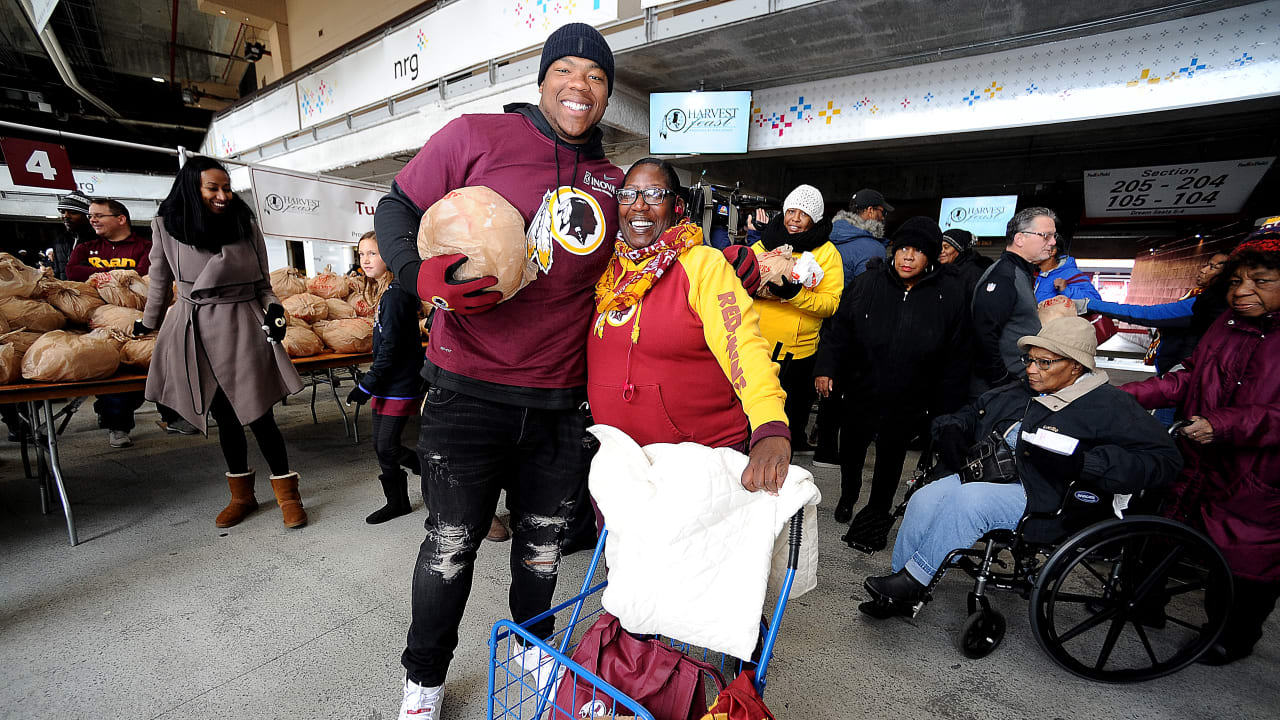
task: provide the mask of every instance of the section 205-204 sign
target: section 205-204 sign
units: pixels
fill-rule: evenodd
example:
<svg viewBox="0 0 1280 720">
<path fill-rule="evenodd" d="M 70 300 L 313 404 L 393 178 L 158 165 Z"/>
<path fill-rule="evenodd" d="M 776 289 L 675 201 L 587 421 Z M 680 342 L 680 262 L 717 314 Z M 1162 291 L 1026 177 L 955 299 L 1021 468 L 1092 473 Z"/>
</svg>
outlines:
<svg viewBox="0 0 1280 720">
<path fill-rule="evenodd" d="M 746 153 L 751 97 L 750 91 L 727 91 L 720 92 L 654 93 L 650 95 L 650 152 L 656 154 L 713 153 Z"/>
<path fill-rule="evenodd" d="M 1274 161 L 1275 156 L 1240 160 L 1103 170 L 1084 171 L 1084 188 L 1087 216 L 1095 218 L 1229 214 L 1238 212 Z"/>
</svg>

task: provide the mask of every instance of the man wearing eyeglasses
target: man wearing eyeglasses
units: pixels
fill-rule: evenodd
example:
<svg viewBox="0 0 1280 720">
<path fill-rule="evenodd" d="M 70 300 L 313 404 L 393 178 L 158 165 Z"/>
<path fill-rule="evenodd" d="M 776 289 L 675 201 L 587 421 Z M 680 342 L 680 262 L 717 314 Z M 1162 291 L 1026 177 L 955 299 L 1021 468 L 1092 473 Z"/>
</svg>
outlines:
<svg viewBox="0 0 1280 720">
<path fill-rule="evenodd" d="M 67 279 L 85 282 L 94 274 L 119 269 L 133 269 L 143 276 L 148 273 L 150 263 L 149 256 L 152 242 L 135 234 L 131 228 L 129 211 L 122 203 L 111 199 L 95 199 L 89 206 L 88 219 L 96 235 L 96 239 L 80 243 L 72 251 L 66 267 Z"/>
<path fill-rule="evenodd" d="M 132 269 L 145 276 L 150 266 L 149 255 L 152 243 L 132 232 L 128 208 L 116 200 L 99 198 L 91 202 L 88 209 L 88 221 L 97 235 L 95 239 L 77 244 L 72 251 L 66 267 L 67 279 L 81 282 L 88 281 L 92 275 L 117 269 Z M 144 403 L 143 392 L 134 392 L 97 395 L 94 406 L 100 428 L 107 430 L 110 447 L 119 449 L 133 445 L 130 434 L 135 425 L 134 413 Z"/>
<path fill-rule="evenodd" d="M 1017 346 L 1019 338 L 1037 333 L 1041 326 L 1037 310 L 1034 282 L 1038 264 L 1052 256 L 1058 237 L 1056 212 L 1044 207 L 1030 207 L 1017 212 L 1006 226 L 1007 242 L 1004 253 L 980 278 L 971 301 L 972 317 L 975 335 L 975 365 L 969 394 L 973 399 L 987 390 L 1026 377 L 1026 370 L 1020 361 L 1021 353 Z"/>
</svg>

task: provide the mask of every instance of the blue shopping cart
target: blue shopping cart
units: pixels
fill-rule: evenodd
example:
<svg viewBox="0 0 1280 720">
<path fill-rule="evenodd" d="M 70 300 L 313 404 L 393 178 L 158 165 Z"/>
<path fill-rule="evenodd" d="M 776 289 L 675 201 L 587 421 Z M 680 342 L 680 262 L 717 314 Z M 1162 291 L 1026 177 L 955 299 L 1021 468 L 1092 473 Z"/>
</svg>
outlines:
<svg viewBox="0 0 1280 720">
<path fill-rule="evenodd" d="M 637 702 L 570 658 L 582 635 L 603 611 L 598 596 L 607 585 L 607 580 L 594 583 L 608 533 L 607 526 L 601 533 L 579 594 L 524 623 L 501 619 L 493 627 L 490 640 L 490 666 L 487 717 L 493 720 L 532 720 L 546 717 L 552 720 L 578 720 L 582 717 L 572 709 L 560 707 L 555 701 L 559 683 L 576 683 L 579 688 L 585 687 L 602 702 L 590 704 L 600 710 L 591 716 L 618 719 L 634 717 L 639 720 L 654 720 L 654 716 Z M 744 660 L 692 646 L 674 639 L 666 639 L 674 649 L 718 667 L 728 680 L 741 671 L 754 670 L 755 689 L 763 696 L 769 663 L 798 564 L 801 544 L 803 508 L 790 519 L 787 569 L 773 613 L 767 622 L 762 619 L 762 642 L 753 659 Z M 526 628 L 555 615 L 560 626 L 546 641 L 535 636 Z M 545 653 L 539 668 L 531 670 L 522 667 L 517 660 L 526 648 L 536 648 Z"/>
</svg>

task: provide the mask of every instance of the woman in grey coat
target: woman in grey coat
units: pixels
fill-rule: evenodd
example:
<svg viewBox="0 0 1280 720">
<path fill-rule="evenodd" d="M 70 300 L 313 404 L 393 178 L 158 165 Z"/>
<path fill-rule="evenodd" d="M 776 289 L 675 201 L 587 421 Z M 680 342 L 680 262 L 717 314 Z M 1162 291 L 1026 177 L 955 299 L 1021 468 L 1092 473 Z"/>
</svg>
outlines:
<svg viewBox="0 0 1280 720">
<path fill-rule="evenodd" d="M 280 343 L 285 333 L 284 311 L 270 285 L 265 244 L 246 203 L 232 193 L 229 176 L 218 162 L 199 155 L 186 161 L 152 224 L 150 290 L 142 319 L 135 324 L 135 335 L 160 326 L 145 389 L 145 398 L 172 408 L 207 435 L 207 414 L 216 420 L 231 493 L 231 503 L 216 517 L 217 528 L 236 525 L 258 506 L 254 493 L 255 472 L 248 467 L 246 437 L 242 426 L 247 422 L 271 471 L 271 484 L 287 527 L 301 527 L 307 520 L 298 491 L 299 474 L 290 470 L 285 445 L 272 413 L 273 404 L 302 388 L 301 380 Z M 176 303 L 165 313 L 174 281 L 178 295 Z"/>
</svg>

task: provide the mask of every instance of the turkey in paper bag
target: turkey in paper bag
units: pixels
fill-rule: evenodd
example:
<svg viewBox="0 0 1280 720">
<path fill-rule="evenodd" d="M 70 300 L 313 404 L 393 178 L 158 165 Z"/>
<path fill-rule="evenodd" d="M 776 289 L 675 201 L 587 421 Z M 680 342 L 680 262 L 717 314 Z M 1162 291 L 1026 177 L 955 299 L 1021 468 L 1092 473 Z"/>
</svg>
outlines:
<svg viewBox="0 0 1280 720">
<path fill-rule="evenodd" d="M 501 293 L 505 302 L 536 277 L 536 270 L 528 258 L 523 218 L 514 207 L 494 191 L 484 186 L 473 186 L 451 191 L 429 208 L 421 220 L 418 236 L 418 252 L 423 259 L 456 253 L 466 254 L 469 260 L 454 272 L 454 278 L 460 282 L 487 276 L 497 277 L 498 283 L 490 289 Z"/>
</svg>

